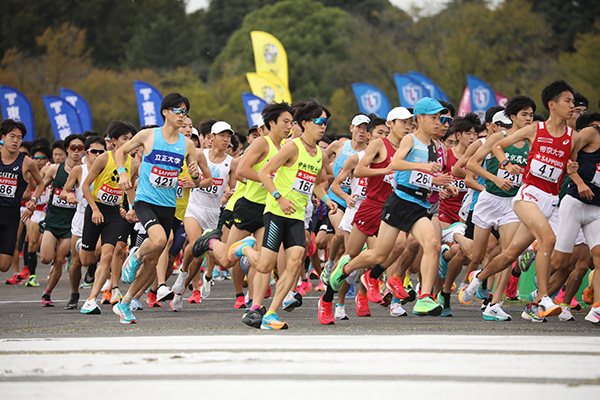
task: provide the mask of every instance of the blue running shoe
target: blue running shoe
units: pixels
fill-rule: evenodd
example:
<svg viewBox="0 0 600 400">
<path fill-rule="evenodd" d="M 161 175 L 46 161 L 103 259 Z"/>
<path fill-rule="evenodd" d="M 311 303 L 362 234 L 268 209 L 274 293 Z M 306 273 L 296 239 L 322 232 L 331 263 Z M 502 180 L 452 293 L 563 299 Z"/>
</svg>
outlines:
<svg viewBox="0 0 600 400">
<path fill-rule="evenodd" d="M 275 314 L 269 314 L 271 315 L 266 315 L 262 318 L 262 322 L 259 329 L 270 330 L 282 330 L 290 328 L 287 323 L 280 321 L 279 317 Z"/>
<path fill-rule="evenodd" d="M 141 262 L 133 255 L 138 249 L 137 245 L 131 248 L 128 256 L 125 261 L 122 268 L 122 277 L 124 282 L 128 283 L 132 283 L 135 279 L 138 269 L 141 264 Z"/>
<path fill-rule="evenodd" d="M 354 284 L 352 284 L 347 292 L 345 297 L 348 298 L 355 298 L 357 294 L 355 288 Z"/>
<path fill-rule="evenodd" d="M 256 241 L 251 235 L 241 240 L 232 244 L 228 251 L 228 256 L 229 260 L 234 261 L 242 257 L 243 255 L 243 249 L 246 247 L 253 247 Z"/>
<path fill-rule="evenodd" d="M 120 316 L 120 323 L 125 324 L 133 324 L 137 322 L 131 311 L 131 307 L 130 303 L 124 303 L 121 299 L 118 303 L 113 306 L 113 311 L 116 315 Z"/>
<path fill-rule="evenodd" d="M 488 289 L 483 289 L 480 285 L 476 292 L 476 296 L 480 299 L 484 300 L 488 299 L 490 294 L 490 290 Z"/>
<path fill-rule="evenodd" d="M 448 245 L 444 244 L 445 245 L 442 245 L 440 257 L 438 265 L 438 277 L 442 279 L 446 279 L 447 272 L 449 261 L 446 261 L 443 256 L 445 252 L 450 250 L 450 248 Z"/>
</svg>

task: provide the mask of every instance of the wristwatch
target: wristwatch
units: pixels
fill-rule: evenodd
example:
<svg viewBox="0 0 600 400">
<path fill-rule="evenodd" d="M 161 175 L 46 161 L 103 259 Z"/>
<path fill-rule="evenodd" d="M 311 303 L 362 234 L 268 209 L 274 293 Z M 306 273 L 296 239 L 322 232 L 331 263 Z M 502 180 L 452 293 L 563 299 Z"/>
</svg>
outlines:
<svg viewBox="0 0 600 400">
<path fill-rule="evenodd" d="M 282 197 L 281 195 L 278 191 L 276 191 L 272 193 L 272 196 L 276 199 L 274 200 L 278 200 Z"/>
<path fill-rule="evenodd" d="M 39 198 L 37 198 L 33 196 L 32 195 L 31 200 L 34 200 L 36 204 L 36 206 L 39 202 Z"/>
<path fill-rule="evenodd" d="M 501 166 L 504 168 L 506 167 L 509 162 L 509 161 L 507 158 L 505 159 L 501 162 Z"/>
</svg>

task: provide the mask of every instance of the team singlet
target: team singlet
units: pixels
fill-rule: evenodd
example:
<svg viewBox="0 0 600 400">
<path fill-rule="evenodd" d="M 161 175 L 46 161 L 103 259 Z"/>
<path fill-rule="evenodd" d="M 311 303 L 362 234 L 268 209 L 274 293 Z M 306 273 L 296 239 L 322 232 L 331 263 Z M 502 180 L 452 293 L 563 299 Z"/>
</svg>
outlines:
<svg viewBox="0 0 600 400">
<path fill-rule="evenodd" d="M 195 188 L 191 190 L 189 204 L 188 206 L 194 205 L 218 210 L 221 206 L 221 200 L 224 194 L 224 190 L 228 183 L 228 178 L 231 166 L 232 158 L 230 155 L 226 155 L 226 158 L 220 163 L 214 163 L 209 159 L 210 149 L 204 149 L 203 152 L 205 157 L 213 179 L 213 182 L 211 186 L 203 188 Z M 205 178 L 203 175 L 201 179 Z"/>
<path fill-rule="evenodd" d="M 117 206 L 123 202 L 123 190 L 119 188 L 119 174 L 117 171 L 117 167 L 113 157 L 113 152 L 109 150 L 108 155 L 107 163 L 104 169 L 98 174 L 93 183 L 92 197 L 95 202 L 110 206 Z M 131 158 L 128 154 L 124 167 L 129 178 L 131 177 Z"/>
<path fill-rule="evenodd" d="M 333 172 L 336 178 L 342 169 L 345 162 L 350 156 L 356 153 L 352 146 L 351 140 L 346 140 L 343 144 L 341 150 L 339 154 L 336 158 L 332 166 Z M 329 195 L 331 200 L 336 202 L 346 208 L 346 203 L 343 199 L 338 196 L 329 188 Z M 346 193 L 350 193 L 350 181 L 349 177 L 340 184 L 342 190 Z"/>
<path fill-rule="evenodd" d="M 395 185 L 394 171 L 390 172 L 390 174 L 374 176 L 370 177 L 367 182 L 366 197 L 380 203 L 384 203 L 392 192 Z M 387 138 L 382 138 L 387 154 L 384 160 L 378 163 L 371 163 L 369 167 L 373 169 L 382 169 L 388 167 L 396 151 Z"/>
<path fill-rule="evenodd" d="M 0 206 L 17 208 L 21 206 L 21 199 L 26 188 L 27 184 L 23 176 L 23 163 L 25 156 L 20 152 L 15 161 L 8 165 L 6 165 L 2 162 L 0 153 Z"/>
</svg>

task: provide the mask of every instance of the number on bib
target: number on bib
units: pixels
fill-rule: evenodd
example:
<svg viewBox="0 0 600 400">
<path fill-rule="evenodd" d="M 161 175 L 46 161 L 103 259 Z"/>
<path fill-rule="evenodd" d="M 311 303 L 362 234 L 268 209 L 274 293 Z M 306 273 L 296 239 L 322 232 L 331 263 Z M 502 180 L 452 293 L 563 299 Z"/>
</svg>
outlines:
<svg viewBox="0 0 600 400">
<path fill-rule="evenodd" d="M 69 203 L 65 200 L 60 199 L 59 195 L 62 191 L 62 189 L 58 188 L 56 188 L 54 192 L 52 203 L 53 206 L 61 208 L 74 209 L 78 205 Z"/>
<path fill-rule="evenodd" d="M 123 192 L 121 189 L 114 189 L 104 183 L 99 190 L 96 196 L 96 200 L 103 204 L 107 205 L 112 206 L 118 205 L 122 200 Z"/>
<path fill-rule="evenodd" d="M 411 173 L 409 180 L 409 183 L 415 186 L 426 189 L 431 189 L 433 177 L 434 176 L 424 171 L 414 170 Z"/>
<path fill-rule="evenodd" d="M 292 190 L 303 195 L 307 196 L 311 196 L 313 191 L 314 184 L 316 180 L 316 176 L 304 171 L 300 170 L 297 173 L 296 177 L 292 186 Z"/>
<path fill-rule="evenodd" d="M 544 163 L 534 158 L 531 162 L 530 170 L 531 174 L 539 178 L 549 181 L 553 183 L 557 183 L 563 172 L 563 170 L 554 166 Z"/>
<path fill-rule="evenodd" d="M 0 178 L 0 197 L 14 198 L 17 190 L 17 179 L 4 178 Z"/>
<path fill-rule="evenodd" d="M 497 176 L 502 179 L 508 180 L 513 186 L 518 187 L 521 185 L 523 176 L 521 175 L 523 174 L 514 175 L 510 174 L 507 170 L 503 168 L 499 168 L 497 172 Z"/>
<path fill-rule="evenodd" d="M 451 184 L 456 187 L 458 188 L 459 192 L 466 192 L 467 190 L 466 184 L 464 179 L 458 179 L 456 178 L 452 180 Z"/>
<path fill-rule="evenodd" d="M 178 170 L 165 170 L 160 168 L 156 166 L 153 166 L 149 178 L 150 182 L 153 187 L 160 189 L 172 189 L 176 187 L 178 180 Z"/>
</svg>

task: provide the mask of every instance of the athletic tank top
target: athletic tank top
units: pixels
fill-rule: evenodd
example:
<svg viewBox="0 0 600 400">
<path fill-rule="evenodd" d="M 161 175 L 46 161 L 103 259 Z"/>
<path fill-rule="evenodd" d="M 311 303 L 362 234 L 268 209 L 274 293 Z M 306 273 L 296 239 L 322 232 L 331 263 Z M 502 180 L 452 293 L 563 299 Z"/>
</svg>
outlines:
<svg viewBox="0 0 600 400">
<path fill-rule="evenodd" d="M 277 201 L 270 194 L 267 198 L 265 209 L 265 213 L 270 212 L 276 215 L 291 219 L 304 220 L 305 216 L 305 209 L 312 195 L 317 175 L 320 173 L 322 165 L 322 154 L 319 146 L 316 147 L 317 152 L 314 157 L 308 153 L 300 139 L 296 138 L 291 141 L 298 147 L 298 155 L 297 159 L 291 167 L 281 166 L 277 172 L 274 182 L 276 188 L 282 196 L 290 200 L 296 204 L 296 209 L 294 213 L 290 215 L 285 215 L 280 208 Z"/>
<path fill-rule="evenodd" d="M 567 189 L 567 194 L 568 194 L 584 203 L 593 205 L 600 206 L 600 148 L 594 152 L 590 153 L 582 151 L 578 153 L 577 161 L 579 165 L 578 172 L 579 175 L 583 181 L 592 191 L 594 195 L 591 201 L 580 197 L 575 183 L 571 181 Z"/>
<path fill-rule="evenodd" d="M 366 197 L 366 190 L 367 186 L 368 178 L 363 178 L 353 177 L 350 184 L 351 190 L 352 195 L 356 194 L 355 198 L 356 204 L 354 208 L 358 209 L 358 208 L 362 202 Z M 358 163 L 363 157 L 365 153 L 364 150 L 357 153 L 358 159 Z"/>
<path fill-rule="evenodd" d="M 8 165 L 5 165 L 1 158 L 1 151 L 0 154 L 0 206 L 17 208 L 21 206 L 21 200 L 24 192 L 27 186 L 28 185 L 23 176 L 23 163 L 25 155 L 19 153 L 15 161 Z"/>
<path fill-rule="evenodd" d="M 534 186 L 552 195 L 558 195 L 563 180 L 567 162 L 570 156 L 572 141 L 572 129 L 566 126 L 566 132 L 560 137 L 554 137 L 549 134 L 545 122 L 539 122 L 536 135 L 534 142 L 528 155 L 527 166 L 524 172 L 523 184 Z"/>
<path fill-rule="evenodd" d="M 367 182 L 366 197 L 380 203 L 384 203 L 392 192 L 395 185 L 395 173 L 393 170 L 390 174 L 374 176 L 370 177 Z M 388 167 L 396 151 L 387 138 L 382 138 L 387 154 L 386 158 L 382 162 L 370 164 L 369 168 L 378 169 L 382 169 Z"/>
<path fill-rule="evenodd" d="M 395 179 L 398 184 L 414 190 L 431 190 L 433 175 L 427 172 L 419 170 L 409 170 L 407 171 L 395 171 Z M 413 137 L 413 147 L 405 158 L 405 161 L 425 164 L 429 162 L 429 151 L 428 146 L 415 137 L 414 133 L 409 135 Z M 427 199 L 422 200 L 410 195 L 396 187 L 394 191 L 397 196 L 403 200 L 415 203 L 427 209 L 431 206 Z"/>
<path fill-rule="evenodd" d="M 262 183 L 256 181 L 248 180 L 246 190 L 244 197 L 248 200 L 260 204 L 266 204 L 267 195 L 269 194 Z M 259 173 L 261 169 L 278 151 L 277 147 L 273 143 L 271 139 L 268 136 L 264 137 L 267 142 L 269 146 L 269 151 L 266 157 L 261 161 L 252 166 L 252 169 L 258 173 Z M 276 173 L 272 177 L 274 180 Z"/>
<path fill-rule="evenodd" d="M 86 208 L 88 204 L 83 194 L 82 187 L 83 183 L 86 179 L 89 173 L 88 165 L 84 162 L 81 166 L 81 175 L 80 184 L 75 189 L 75 195 L 78 201 L 76 209 L 77 212 L 84 213 Z"/>
<path fill-rule="evenodd" d="M 109 150 L 108 155 L 107 163 L 105 167 L 98 175 L 91 186 L 92 192 L 92 197 L 95 202 L 110 206 L 117 206 L 123 202 L 123 190 L 118 187 L 119 175 L 113 156 L 113 152 Z M 131 158 L 128 154 L 124 167 L 129 178 L 131 177 Z"/>
<path fill-rule="evenodd" d="M 142 201 L 152 204 L 165 207 L 176 207 L 176 201 L 178 178 L 179 172 L 185 158 L 185 136 L 181 134 L 178 135 L 178 141 L 174 144 L 168 144 L 165 140 L 161 128 L 154 128 L 154 141 L 152 150 L 148 156 L 143 155 L 140 168 L 139 181 L 135 201 Z"/>
<path fill-rule="evenodd" d="M 184 161 L 178 177 L 178 182 L 176 200 L 176 207 L 175 216 L 178 220 L 182 221 L 185 215 L 189 199 L 190 192 L 190 188 L 184 188 L 182 184 L 182 179 L 186 177 L 191 179 L 191 175 L 189 173 L 187 165 L 187 161 Z"/>
<path fill-rule="evenodd" d="M 194 188 L 190 194 L 190 203 L 194 205 L 218 210 L 221 206 L 221 200 L 224 194 L 224 190 L 228 183 L 228 176 L 230 171 L 232 158 L 230 155 L 226 155 L 226 157 L 222 162 L 217 164 L 211 161 L 209 157 L 210 149 L 204 149 L 203 152 L 205 157 L 213 179 L 213 182 L 211 186 L 203 188 Z M 202 180 L 206 177 L 202 176 Z"/>
<path fill-rule="evenodd" d="M 337 156 L 332 166 L 334 177 L 337 177 L 339 173 L 342 169 L 345 162 L 350 156 L 356 153 L 352 146 L 351 140 L 346 140 L 344 143 L 340 152 Z M 346 208 L 346 203 L 343 199 L 338 196 L 330 189 L 328 195 L 329 195 L 331 200 L 336 202 Z M 342 189 L 345 193 L 350 193 L 350 179 L 345 179 L 340 185 Z"/>
<path fill-rule="evenodd" d="M 234 190 L 234 194 L 230 197 L 226 205 L 225 209 L 229 211 L 233 211 L 235 204 L 239 198 L 243 197 L 246 191 L 247 184 L 238 180 L 236 184 L 236 186 Z"/>
<path fill-rule="evenodd" d="M 488 172 L 503 179 L 509 180 L 513 186 L 508 192 L 506 192 L 497 187 L 492 181 L 486 180 L 485 189 L 488 193 L 501 197 L 514 197 L 517 193 L 522 182 L 522 174 L 516 175 L 512 175 L 507 172 L 505 168 L 501 167 L 500 163 L 496 157 L 492 156 L 486 159 L 485 167 Z M 504 149 L 505 157 L 513 164 L 522 167 L 526 167 L 529 150 L 529 143 L 525 140 L 525 145 L 520 148 L 518 148 L 512 145 Z"/>
<path fill-rule="evenodd" d="M 59 198 L 59 196 L 68 178 L 68 174 L 65 170 L 65 163 L 63 162 L 58 166 L 56 174 L 52 184 L 48 207 L 49 212 L 63 214 L 73 216 L 76 208 L 76 204 L 71 204 L 66 201 Z M 71 192 L 76 193 L 72 189 Z"/>
<path fill-rule="evenodd" d="M 445 160 L 444 149 L 441 141 L 436 139 L 437 149 L 437 161 L 441 166 L 443 172 L 445 165 Z M 432 204 L 439 202 L 440 198 L 439 197 L 439 192 L 444 187 L 432 184 L 432 192 L 428 200 Z M 442 174 L 442 172 L 438 172 L 438 173 L 434 174 L 434 177 Z"/>
</svg>

